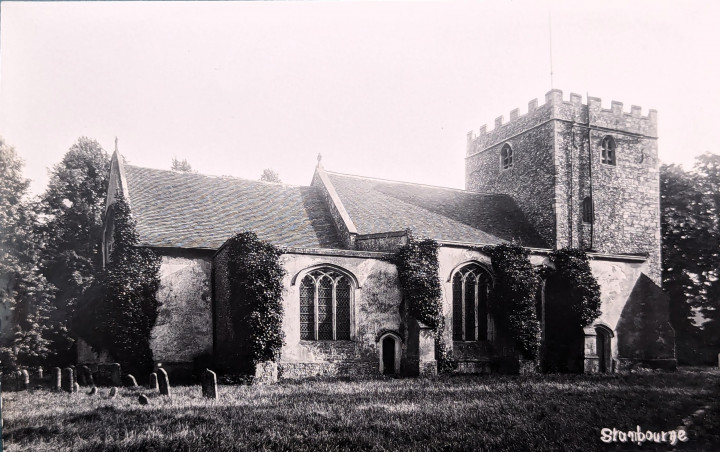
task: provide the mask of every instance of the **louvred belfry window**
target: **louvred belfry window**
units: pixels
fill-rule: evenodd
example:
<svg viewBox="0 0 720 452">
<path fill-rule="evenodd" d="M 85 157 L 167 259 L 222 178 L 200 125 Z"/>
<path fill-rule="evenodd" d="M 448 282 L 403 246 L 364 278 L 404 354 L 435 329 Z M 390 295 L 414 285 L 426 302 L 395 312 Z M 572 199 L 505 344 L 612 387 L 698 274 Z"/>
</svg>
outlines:
<svg viewBox="0 0 720 452">
<path fill-rule="evenodd" d="M 329 269 L 318 269 L 307 274 L 303 279 L 300 286 L 300 317 L 301 339 L 306 340 L 350 340 L 351 336 L 350 331 L 351 291 L 352 287 L 348 277 L 336 271 Z"/>
</svg>

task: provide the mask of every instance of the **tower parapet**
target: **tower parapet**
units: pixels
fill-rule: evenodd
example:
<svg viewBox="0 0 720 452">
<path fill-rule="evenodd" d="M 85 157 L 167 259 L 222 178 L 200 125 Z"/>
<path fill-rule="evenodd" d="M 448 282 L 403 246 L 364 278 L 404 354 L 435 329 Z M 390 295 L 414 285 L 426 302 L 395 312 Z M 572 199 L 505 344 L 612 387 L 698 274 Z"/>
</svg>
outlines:
<svg viewBox="0 0 720 452">
<path fill-rule="evenodd" d="M 650 109 L 647 116 L 643 116 L 641 107 L 633 105 L 629 112 L 623 112 L 623 102 L 611 101 L 611 109 L 603 109 L 601 99 L 594 97 L 588 97 L 586 105 L 582 103 L 582 96 L 574 93 L 570 94 L 568 101 L 563 100 L 563 91 L 556 89 L 546 92 L 544 105 L 538 105 L 538 99 L 531 100 L 528 104 L 527 114 L 519 115 L 519 109 L 515 109 L 510 112 L 509 121 L 505 122 L 502 115 L 495 119 L 494 129 L 488 131 L 487 124 L 480 127 L 478 135 L 473 131 L 468 132 L 467 149 L 466 156 L 481 152 L 499 142 L 507 140 L 516 135 L 552 120 L 556 120 L 590 126 L 594 128 L 607 129 L 650 138 L 657 138 L 657 111 Z"/>
</svg>

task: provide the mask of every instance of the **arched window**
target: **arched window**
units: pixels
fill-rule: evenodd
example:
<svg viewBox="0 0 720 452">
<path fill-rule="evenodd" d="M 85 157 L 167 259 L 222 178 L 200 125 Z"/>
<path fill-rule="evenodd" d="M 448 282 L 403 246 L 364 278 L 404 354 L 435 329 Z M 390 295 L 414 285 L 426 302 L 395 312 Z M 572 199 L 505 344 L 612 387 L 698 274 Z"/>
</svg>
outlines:
<svg viewBox="0 0 720 452">
<path fill-rule="evenodd" d="M 318 269 L 307 274 L 302 280 L 300 287 L 300 316 L 301 340 L 350 340 L 350 317 L 351 283 L 347 276 L 331 269 Z"/>
<path fill-rule="evenodd" d="M 501 148 L 501 163 L 503 169 L 508 169 L 513 167 L 513 150 L 511 146 L 507 143 Z"/>
<path fill-rule="evenodd" d="M 594 214 L 592 198 L 588 196 L 583 199 L 582 208 L 582 221 L 585 223 L 594 223 Z"/>
<path fill-rule="evenodd" d="M 602 153 L 602 163 L 612 165 L 616 165 L 616 144 L 614 138 L 609 135 L 604 137 L 601 143 Z"/>
<path fill-rule="evenodd" d="M 453 297 L 453 341 L 469 341 L 486 340 L 488 336 L 488 295 L 491 282 L 490 276 L 487 271 L 477 264 L 469 264 L 456 272 L 452 279 Z"/>
</svg>

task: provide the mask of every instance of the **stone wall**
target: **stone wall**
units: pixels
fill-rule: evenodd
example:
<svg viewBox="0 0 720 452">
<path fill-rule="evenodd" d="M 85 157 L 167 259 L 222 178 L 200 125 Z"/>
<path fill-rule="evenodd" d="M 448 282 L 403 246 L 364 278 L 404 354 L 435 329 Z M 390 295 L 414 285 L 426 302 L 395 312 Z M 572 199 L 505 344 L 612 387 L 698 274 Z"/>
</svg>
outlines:
<svg viewBox="0 0 720 452">
<path fill-rule="evenodd" d="M 159 302 L 158 317 L 151 334 L 151 346 L 154 361 L 165 363 L 190 363 L 197 357 L 212 353 L 213 339 L 212 306 L 210 283 L 211 260 L 209 256 L 205 257 L 191 256 L 186 257 L 161 255 L 160 284 L 157 296 Z"/>
</svg>

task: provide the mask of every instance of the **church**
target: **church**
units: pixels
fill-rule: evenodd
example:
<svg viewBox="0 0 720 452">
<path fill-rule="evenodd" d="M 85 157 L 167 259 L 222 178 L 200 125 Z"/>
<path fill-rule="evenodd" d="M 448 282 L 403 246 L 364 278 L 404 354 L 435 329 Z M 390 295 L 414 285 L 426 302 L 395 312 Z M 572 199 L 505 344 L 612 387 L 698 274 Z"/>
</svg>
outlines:
<svg viewBox="0 0 720 452">
<path fill-rule="evenodd" d="M 238 232 L 249 231 L 284 250 L 280 260 L 284 268 L 283 325 L 285 340 L 276 368 L 279 379 L 326 375 L 435 374 L 434 344 L 422 323 L 407 324 L 397 270 L 389 258 L 408 240 L 408 232 L 433 239 L 439 244 L 439 278 L 441 283 L 445 341 L 460 373 L 502 372 L 502 364 L 517 358 L 517 351 L 499 336 L 486 304 L 493 277 L 489 258 L 477 248 L 512 241 L 529 249 L 532 265 L 547 265 L 549 252 L 566 246 L 586 250 L 593 274 L 601 287 L 601 315 L 584 330 L 584 342 L 578 350 L 581 372 L 612 372 L 639 367 L 675 368 L 674 333 L 668 322 L 668 300 L 660 288 L 660 218 L 656 112 L 652 109 L 644 116 L 636 105 L 623 112 L 623 104 L 613 101 L 610 109 L 603 109 L 600 99 L 571 94 L 566 101 L 561 90 L 550 90 L 541 105 L 532 99 L 524 115 L 513 109 L 507 121 L 498 116 L 493 129 L 467 133 L 465 190 L 378 179 L 326 170 L 320 159 L 308 187 L 143 168 L 126 164 L 116 150 L 112 160 L 107 199 L 108 209 L 120 194 L 127 199 L 142 245 L 153 249 L 161 259 L 158 317 L 150 338 L 154 361 L 178 373 L 203 357 L 221 358 L 232 342 L 233 330 L 229 315 L 225 242 Z M 97 362 L 98 357 L 81 341 L 78 347 L 79 362 Z M 111 246 L 112 215 L 106 216 L 104 248 L 106 256 Z M 538 294 L 538 312 L 544 336 L 544 308 L 552 300 Z"/>
</svg>

